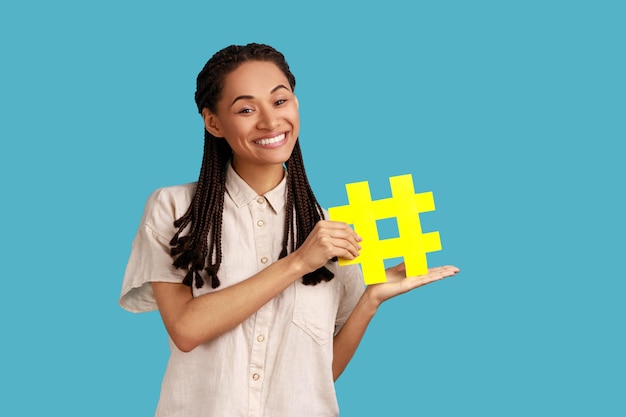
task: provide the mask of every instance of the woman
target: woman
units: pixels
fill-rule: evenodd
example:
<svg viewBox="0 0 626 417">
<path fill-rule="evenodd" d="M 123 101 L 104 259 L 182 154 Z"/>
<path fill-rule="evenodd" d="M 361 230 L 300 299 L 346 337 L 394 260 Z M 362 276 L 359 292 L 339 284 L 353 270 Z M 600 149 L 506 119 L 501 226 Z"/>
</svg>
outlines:
<svg viewBox="0 0 626 417">
<path fill-rule="evenodd" d="M 388 283 L 364 287 L 359 267 L 337 267 L 336 257 L 353 259 L 359 255 L 360 237 L 346 224 L 327 220 L 307 181 L 298 141 L 299 127 L 298 101 L 294 93 L 295 79 L 281 53 L 266 45 L 229 46 L 214 55 L 199 74 L 195 99 L 205 127 L 205 147 L 199 182 L 157 190 L 149 197 L 126 270 L 120 301 L 121 306 L 133 312 L 159 310 L 170 339 L 171 355 L 162 385 L 156 416 L 338 416 L 334 383 L 351 359 L 373 315 L 383 301 L 422 285 L 455 274 L 459 270 L 451 266 L 432 269 L 427 276 L 405 279 L 402 264 L 388 270 Z"/>
</svg>

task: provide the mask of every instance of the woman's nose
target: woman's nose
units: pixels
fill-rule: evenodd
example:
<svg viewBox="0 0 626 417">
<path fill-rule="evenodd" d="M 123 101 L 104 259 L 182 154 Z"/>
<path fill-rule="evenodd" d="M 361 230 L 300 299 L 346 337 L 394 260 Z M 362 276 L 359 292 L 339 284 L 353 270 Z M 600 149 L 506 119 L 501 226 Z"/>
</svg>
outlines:
<svg viewBox="0 0 626 417">
<path fill-rule="evenodd" d="M 280 125 L 280 120 L 275 113 L 271 110 L 267 110 L 262 112 L 258 121 L 257 125 L 259 129 L 270 130 L 274 129 Z"/>
</svg>

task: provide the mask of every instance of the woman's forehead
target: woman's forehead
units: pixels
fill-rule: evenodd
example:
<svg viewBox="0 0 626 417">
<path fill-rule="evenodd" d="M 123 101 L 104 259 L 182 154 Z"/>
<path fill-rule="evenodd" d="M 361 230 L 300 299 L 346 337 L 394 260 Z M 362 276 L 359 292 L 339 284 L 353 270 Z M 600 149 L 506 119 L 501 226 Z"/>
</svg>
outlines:
<svg viewBox="0 0 626 417">
<path fill-rule="evenodd" d="M 277 65 L 272 62 L 264 61 L 249 61 L 242 64 L 225 77 L 224 82 L 223 97 L 227 96 L 250 95 L 254 96 L 264 94 L 271 94 L 272 90 L 278 85 L 283 84 L 291 91 L 291 89 L 287 78 Z"/>
</svg>

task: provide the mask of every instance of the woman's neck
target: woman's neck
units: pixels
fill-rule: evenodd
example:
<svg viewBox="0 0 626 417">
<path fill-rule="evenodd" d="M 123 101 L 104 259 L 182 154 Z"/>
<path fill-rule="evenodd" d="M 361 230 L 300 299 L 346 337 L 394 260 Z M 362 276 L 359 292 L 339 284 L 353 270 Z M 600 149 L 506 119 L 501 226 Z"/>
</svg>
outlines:
<svg viewBox="0 0 626 417">
<path fill-rule="evenodd" d="M 267 165 L 250 165 L 238 164 L 234 161 L 231 161 L 234 171 L 259 195 L 263 195 L 276 187 L 282 180 L 285 174 L 285 170 L 283 164 Z"/>
</svg>

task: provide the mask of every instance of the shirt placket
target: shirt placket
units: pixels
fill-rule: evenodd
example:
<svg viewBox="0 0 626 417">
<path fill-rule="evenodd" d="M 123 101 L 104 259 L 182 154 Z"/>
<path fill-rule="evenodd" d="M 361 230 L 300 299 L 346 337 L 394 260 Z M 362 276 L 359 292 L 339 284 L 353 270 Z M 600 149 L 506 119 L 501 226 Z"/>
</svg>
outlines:
<svg viewBox="0 0 626 417">
<path fill-rule="evenodd" d="M 258 417 L 262 416 L 262 389 L 266 373 L 266 355 L 269 327 L 273 314 L 274 302 L 270 301 L 256 312 L 250 361 L 249 378 L 249 417 Z M 258 270 L 259 272 L 271 263 L 271 231 L 268 222 L 268 203 L 264 197 L 258 197 L 249 204 L 254 224 L 254 233 Z"/>
</svg>

